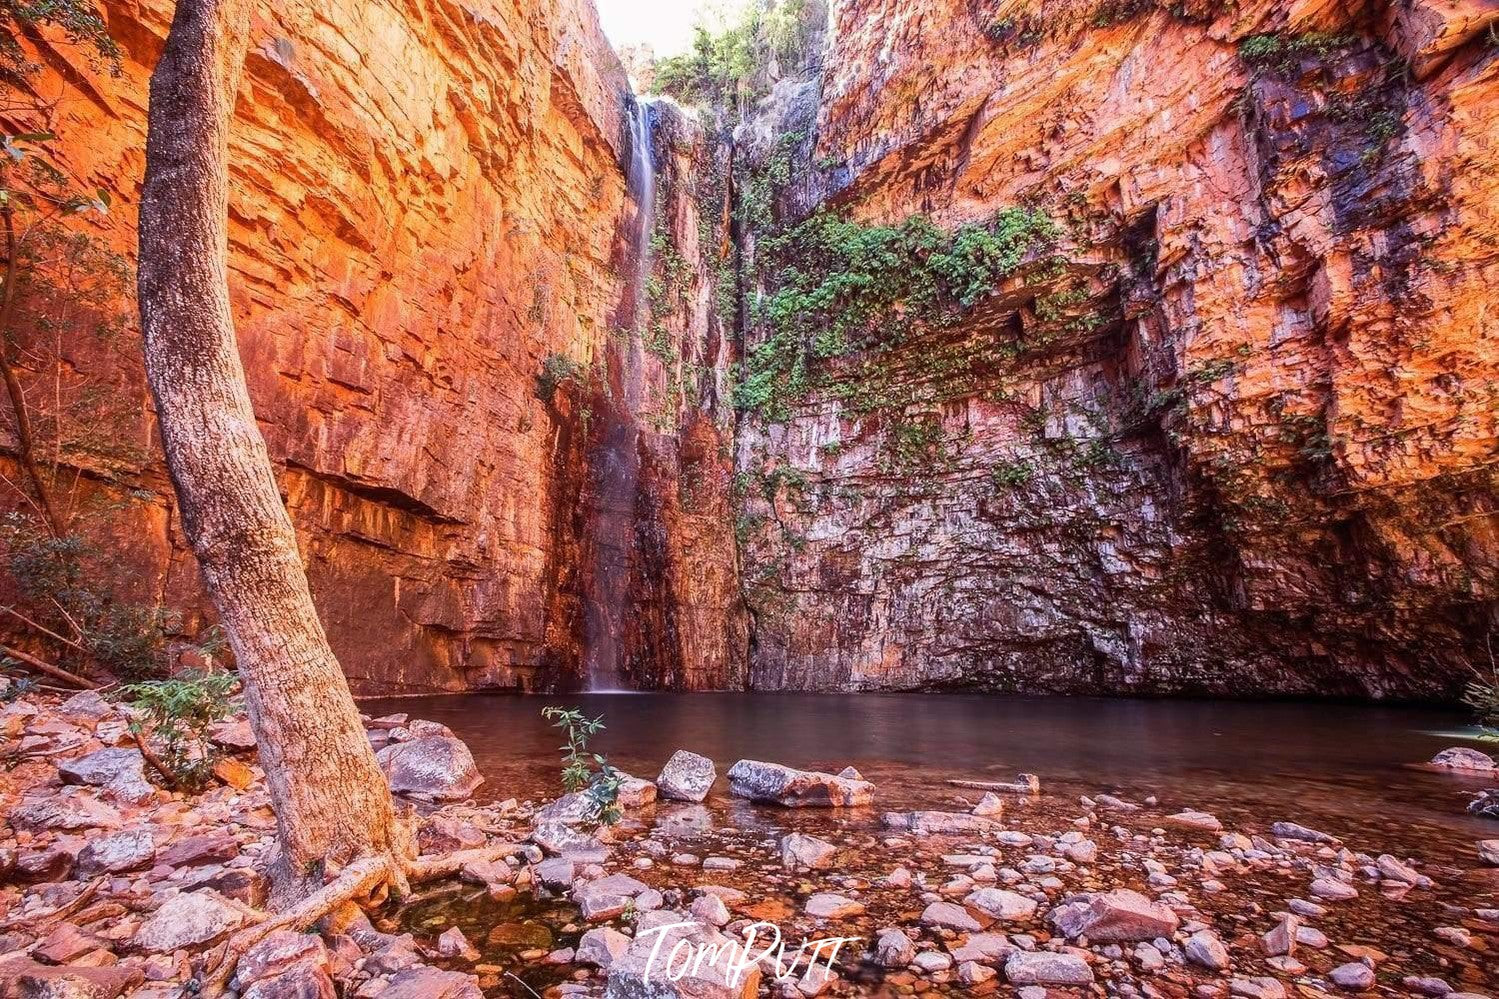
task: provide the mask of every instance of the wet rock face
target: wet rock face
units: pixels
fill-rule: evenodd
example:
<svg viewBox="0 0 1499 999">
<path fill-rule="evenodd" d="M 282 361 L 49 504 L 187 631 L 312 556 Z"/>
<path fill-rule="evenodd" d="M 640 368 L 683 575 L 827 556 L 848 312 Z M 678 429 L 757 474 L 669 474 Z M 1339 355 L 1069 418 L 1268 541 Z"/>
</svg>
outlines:
<svg viewBox="0 0 1499 999">
<path fill-rule="evenodd" d="M 1042 1 L 1007 6 L 1000 22 L 963 1 L 857 0 L 837 6 L 810 113 L 784 101 L 775 109 L 815 136 L 778 207 L 793 217 L 816 202 L 864 223 L 896 225 L 922 212 L 947 230 L 1022 204 L 1041 204 L 1060 230 L 1054 246 L 989 289 L 955 319 L 906 334 L 868 330 L 870 348 L 809 362 L 806 391 L 781 418 L 747 417 L 737 439 L 740 473 L 754 484 L 744 499 L 746 592 L 756 615 L 754 686 L 781 689 L 977 689 L 1090 692 L 1274 692 L 1378 696 L 1453 696 L 1465 683 L 1463 661 L 1484 662 L 1485 607 L 1499 595 L 1494 502 L 1496 318 L 1480 304 L 1499 273 L 1491 136 L 1499 120 L 1499 74 L 1483 5 L 1419 3 L 1363 19 L 1354 6 L 1257 0 L 1244 4 L 1137 4 L 1094 18 L 1096 5 Z M 1306 31 L 1339 39 L 1326 47 L 1303 42 Z M 751 323 L 749 351 L 769 335 Z M 1397 57 L 1422 68 L 1407 78 Z"/>
</svg>

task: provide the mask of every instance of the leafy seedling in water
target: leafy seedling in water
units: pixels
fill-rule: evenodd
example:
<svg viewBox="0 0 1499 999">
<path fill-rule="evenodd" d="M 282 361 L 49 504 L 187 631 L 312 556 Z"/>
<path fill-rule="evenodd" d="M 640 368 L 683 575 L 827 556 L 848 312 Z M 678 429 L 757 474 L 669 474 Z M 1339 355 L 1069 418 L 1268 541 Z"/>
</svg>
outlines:
<svg viewBox="0 0 1499 999">
<path fill-rule="evenodd" d="M 588 720 L 578 708 L 567 709 L 551 706 L 543 709 L 542 715 L 565 733 L 567 743 L 558 749 L 562 756 L 561 780 L 565 790 L 570 793 L 581 793 L 588 808 L 588 819 L 606 825 L 614 825 L 622 815 L 618 805 L 618 793 L 624 778 L 611 765 L 605 756 L 587 751 L 589 739 L 605 728 L 601 716 Z"/>
</svg>

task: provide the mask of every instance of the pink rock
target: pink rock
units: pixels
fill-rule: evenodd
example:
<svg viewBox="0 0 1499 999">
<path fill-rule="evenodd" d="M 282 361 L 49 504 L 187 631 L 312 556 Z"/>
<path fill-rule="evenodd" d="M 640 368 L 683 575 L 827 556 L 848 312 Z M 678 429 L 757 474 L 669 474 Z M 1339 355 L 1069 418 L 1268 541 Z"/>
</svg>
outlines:
<svg viewBox="0 0 1499 999">
<path fill-rule="evenodd" d="M 1084 936 L 1096 943 L 1141 941 L 1173 936 L 1180 920 L 1172 910 L 1130 889 L 1117 889 L 1106 893 L 1081 897 L 1067 901 L 1052 910 L 1050 918 L 1059 931 L 1069 938 Z"/>
</svg>

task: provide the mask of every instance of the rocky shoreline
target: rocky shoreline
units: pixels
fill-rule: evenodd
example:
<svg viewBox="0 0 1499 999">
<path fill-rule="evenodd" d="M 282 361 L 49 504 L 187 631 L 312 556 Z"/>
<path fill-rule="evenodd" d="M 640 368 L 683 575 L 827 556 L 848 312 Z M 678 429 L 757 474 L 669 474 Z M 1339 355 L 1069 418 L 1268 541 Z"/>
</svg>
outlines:
<svg viewBox="0 0 1499 999">
<path fill-rule="evenodd" d="M 1469 867 L 1363 851 L 1337 834 L 1297 824 L 1294 801 L 1261 828 L 1231 828 L 1189 802 L 1048 794 L 1043 775 L 993 783 L 954 773 L 940 808 L 880 811 L 880 790 L 851 768 L 837 774 L 798 770 L 771 761 L 736 761 L 720 781 L 716 762 L 683 750 L 670 757 L 654 782 L 632 777 L 622 788 L 623 822 L 596 830 L 571 795 L 546 804 L 473 801 L 482 778 L 462 742 L 443 726 L 395 715 L 365 722 L 392 787 L 412 806 L 423 854 L 514 843 L 512 857 L 468 864 L 457 878 L 379 911 L 311 934 L 275 932 L 241 961 L 233 987 L 244 999 L 337 996 L 402 998 L 526 994 L 631 997 L 999 994 L 1271 998 L 1372 993 L 1462 998 L 1499 994 L 1499 841 L 1476 843 Z M 275 823 L 243 718 L 217 727 L 219 785 L 192 797 L 156 788 L 119 708 L 92 694 L 20 697 L 0 711 L 0 996 L 190 996 L 203 963 L 232 931 L 262 918 L 266 883 L 259 869 L 274 841 Z M 778 932 L 783 950 L 747 965 L 736 981 L 726 945 L 758 925 L 755 954 Z M 1431 765 L 1494 773 L 1481 753 L 1444 752 Z M 672 982 L 668 955 L 706 949 L 714 956 Z M 801 947 L 801 943 L 848 937 L 833 957 Z"/>
</svg>

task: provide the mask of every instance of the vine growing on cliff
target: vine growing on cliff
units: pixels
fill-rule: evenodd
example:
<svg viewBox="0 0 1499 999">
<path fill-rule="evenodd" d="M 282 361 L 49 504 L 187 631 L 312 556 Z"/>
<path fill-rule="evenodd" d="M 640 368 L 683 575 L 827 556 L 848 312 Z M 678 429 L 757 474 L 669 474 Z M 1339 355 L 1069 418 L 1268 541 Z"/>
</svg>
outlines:
<svg viewBox="0 0 1499 999">
<path fill-rule="evenodd" d="M 774 421 L 786 418 L 788 405 L 815 386 L 817 363 L 870 349 L 901 344 L 918 328 L 950 324 L 1031 258 L 1054 246 L 1062 230 L 1040 207 L 1018 206 L 1003 210 L 987 222 L 965 225 L 948 234 L 925 216 L 913 216 L 896 225 L 869 225 L 822 210 L 785 232 L 772 231 L 761 239 L 767 261 L 763 273 L 772 291 L 753 307 L 752 318 L 766 336 L 746 354 L 736 389 L 735 404 Z"/>
</svg>

